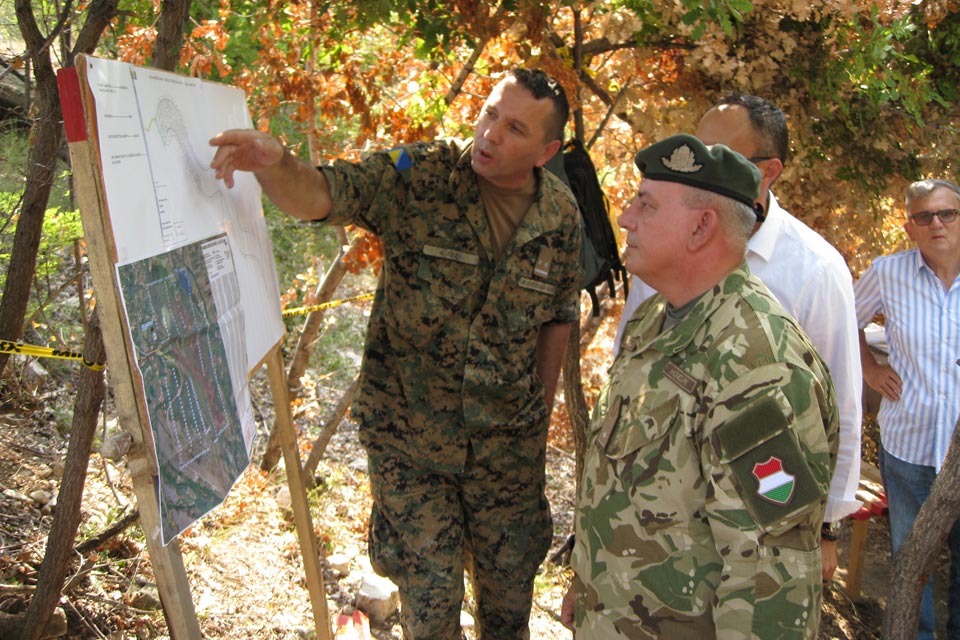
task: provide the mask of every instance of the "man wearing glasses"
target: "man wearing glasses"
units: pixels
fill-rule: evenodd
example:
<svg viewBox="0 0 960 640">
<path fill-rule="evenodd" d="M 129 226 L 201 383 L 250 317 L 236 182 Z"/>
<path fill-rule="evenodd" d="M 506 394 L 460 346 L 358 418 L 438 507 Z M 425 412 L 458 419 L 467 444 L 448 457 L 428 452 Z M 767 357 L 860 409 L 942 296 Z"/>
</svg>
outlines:
<svg viewBox="0 0 960 640">
<path fill-rule="evenodd" d="M 746 260 L 751 272 L 763 281 L 787 311 L 796 319 L 827 364 L 836 390 L 840 419 L 840 440 L 837 461 L 829 492 L 821 543 L 823 580 L 830 580 L 837 565 L 836 526 L 840 520 L 860 507 L 856 494 L 860 471 L 861 396 L 862 390 L 852 278 L 843 256 L 820 235 L 782 208 L 771 190 L 773 184 L 779 177 L 788 158 L 789 142 L 785 115 L 777 106 L 762 98 L 743 94 L 733 94 L 722 99 L 702 116 L 695 135 L 706 144 L 724 144 L 752 161 L 762 174 L 757 201 L 763 212 L 747 244 Z M 620 335 L 636 307 L 655 292 L 646 284 L 634 276 L 620 323 L 614 351 L 618 352 Z"/>
<path fill-rule="evenodd" d="M 956 222 L 960 201 L 960 188 L 946 180 L 924 180 L 912 183 L 906 191 L 907 218 L 903 226 L 916 248 L 875 259 L 855 285 L 856 307 L 864 381 L 882 396 L 878 417 L 881 433 L 880 465 L 889 505 L 892 552 L 894 556 L 906 537 L 943 462 L 960 409 L 960 223 Z M 951 556 L 947 633 L 949 639 L 960 639 L 960 525 L 954 524 L 948 539 Z M 867 345 L 863 329 L 878 313 L 884 314 L 890 363 L 879 365 Z M 920 640 L 935 638 L 931 579 L 925 589 L 921 607 L 918 634 Z"/>
</svg>

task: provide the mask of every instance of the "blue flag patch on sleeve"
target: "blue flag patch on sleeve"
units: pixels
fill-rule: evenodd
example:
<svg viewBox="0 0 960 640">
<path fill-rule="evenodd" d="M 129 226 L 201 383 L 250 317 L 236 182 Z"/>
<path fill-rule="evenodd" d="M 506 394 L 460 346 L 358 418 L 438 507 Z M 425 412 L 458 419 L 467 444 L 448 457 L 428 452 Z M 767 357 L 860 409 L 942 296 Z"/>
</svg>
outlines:
<svg viewBox="0 0 960 640">
<path fill-rule="evenodd" d="M 387 152 L 393 162 L 395 167 L 398 171 L 402 171 L 411 167 L 413 163 L 412 159 L 403 147 L 397 147 Z"/>
</svg>

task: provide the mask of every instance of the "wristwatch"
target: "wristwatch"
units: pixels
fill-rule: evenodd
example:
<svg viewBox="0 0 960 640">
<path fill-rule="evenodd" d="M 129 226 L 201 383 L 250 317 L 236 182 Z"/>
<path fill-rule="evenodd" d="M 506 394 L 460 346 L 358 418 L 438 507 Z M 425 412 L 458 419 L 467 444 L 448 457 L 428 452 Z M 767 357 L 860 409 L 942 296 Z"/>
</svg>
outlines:
<svg viewBox="0 0 960 640">
<path fill-rule="evenodd" d="M 821 527 L 821 540 L 836 541 L 838 538 L 840 526 L 840 521 L 835 521 L 833 522 L 824 522 Z"/>
</svg>

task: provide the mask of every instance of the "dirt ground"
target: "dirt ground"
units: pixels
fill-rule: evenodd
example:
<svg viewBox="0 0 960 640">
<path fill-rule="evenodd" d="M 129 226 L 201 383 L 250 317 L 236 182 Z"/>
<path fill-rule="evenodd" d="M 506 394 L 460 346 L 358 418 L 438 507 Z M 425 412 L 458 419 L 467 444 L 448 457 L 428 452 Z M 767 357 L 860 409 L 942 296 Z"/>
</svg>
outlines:
<svg viewBox="0 0 960 640">
<path fill-rule="evenodd" d="M 295 529 L 283 497 L 285 480 L 282 468 L 266 475 L 252 466 L 234 487 L 223 504 L 189 528 L 179 539 L 198 619 L 205 638 L 307 639 L 316 636 Z M 0 614 L 22 612 L 34 588 L 54 508 L 43 500 L 56 494 L 67 442 L 61 430 L 70 422 L 57 398 L 70 397 L 69 384 L 50 382 L 27 394 L 3 388 L 0 398 Z M 67 617 L 67 638 L 130 639 L 144 640 L 168 637 L 142 532 L 136 524 L 89 553 L 76 555 L 60 605 Z M 340 556 L 345 565 L 334 570 L 329 562 L 324 571 L 331 622 L 352 611 L 367 564 L 365 535 L 369 506 L 365 457 L 357 442 L 355 426 L 345 420 L 331 441 L 316 471 L 319 488 L 310 495 L 315 527 L 327 557 Z M 852 602 L 844 592 L 851 526 L 845 524 L 840 539 L 841 566 L 832 584 L 825 590 L 820 639 L 844 638 L 862 640 L 879 638 L 883 608 L 889 583 L 887 522 L 881 519 L 870 522 L 865 576 L 861 596 Z M 107 461 L 95 453 L 90 460 L 78 543 L 105 528 L 135 503 L 126 464 Z M 561 411 L 554 416 L 548 462 L 549 493 L 555 521 L 555 550 L 572 530 L 574 462 Z M 568 638 L 570 634 L 558 623 L 559 604 L 571 576 L 568 568 L 547 564 L 538 580 L 531 622 L 532 639 Z M 585 350 L 583 380 L 589 396 L 603 383 L 613 330 L 609 321 L 601 325 Z M 308 398 L 300 405 L 296 423 L 306 432 L 337 398 Z M 398 640 L 401 636 L 396 616 L 372 628 L 372 638 Z M 266 391 L 254 391 L 254 403 L 266 426 L 271 412 Z M 939 563 L 937 605 L 943 611 L 946 563 Z M 312 435 L 301 438 L 304 459 L 312 444 Z M 108 418 L 104 432 L 118 429 Z M 255 388 L 266 389 L 265 381 L 256 379 Z"/>
</svg>

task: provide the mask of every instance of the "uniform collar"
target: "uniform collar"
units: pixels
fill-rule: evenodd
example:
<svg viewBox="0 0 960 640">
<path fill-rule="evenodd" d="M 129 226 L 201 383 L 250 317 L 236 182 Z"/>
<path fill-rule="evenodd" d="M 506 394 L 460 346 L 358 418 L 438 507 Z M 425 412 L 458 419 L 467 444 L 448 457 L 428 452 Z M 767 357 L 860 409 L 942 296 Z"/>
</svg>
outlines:
<svg viewBox="0 0 960 640">
<path fill-rule="evenodd" d="M 722 280 L 702 295 L 694 307 L 673 329 L 657 336 L 651 346 L 665 355 L 672 356 L 686 350 L 705 321 L 725 305 L 728 299 L 739 294 L 750 278 L 750 271 L 745 261 L 739 267 L 730 273 Z M 665 304 L 658 315 L 661 317 L 665 310 Z"/>
<path fill-rule="evenodd" d="M 552 231 L 563 226 L 564 222 L 558 186 L 563 183 L 551 173 L 537 166 L 534 170 L 537 183 L 535 201 L 516 229 L 511 244 L 521 245 L 547 232 Z M 480 200 L 479 188 L 476 175 L 473 171 L 471 161 L 471 152 L 473 144 L 472 140 L 467 143 L 449 176 L 448 181 L 450 192 L 458 203 Z M 482 206 L 467 208 L 469 220 L 486 247 L 489 240 L 489 230 L 485 212 Z"/>
</svg>

